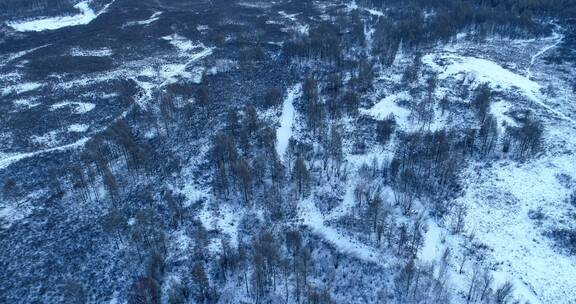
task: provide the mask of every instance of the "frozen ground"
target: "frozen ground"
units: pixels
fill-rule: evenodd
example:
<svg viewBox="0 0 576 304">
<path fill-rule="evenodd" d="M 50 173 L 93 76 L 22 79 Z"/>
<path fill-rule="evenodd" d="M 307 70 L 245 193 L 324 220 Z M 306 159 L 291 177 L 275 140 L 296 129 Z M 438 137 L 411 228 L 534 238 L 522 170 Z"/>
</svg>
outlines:
<svg viewBox="0 0 576 304">
<path fill-rule="evenodd" d="M 280 126 L 276 132 L 277 144 L 276 146 L 277 152 L 280 158 L 283 159 L 289 144 L 290 139 L 292 136 L 293 125 L 295 120 L 295 115 L 294 102 L 301 94 L 301 84 L 297 84 L 288 90 L 287 94 L 283 101 L 282 112 L 280 119 Z"/>
<path fill-rule="evenodd" d="M 566 217 L 567 206 L 565 201 L 571 191 L 570 187 L 562 183 L 560 176 L 576 176 L 576 163 L 572 153 L 576 148 L 573 136 L 575 122 L 566 112 L 566 105 L 543 95 L 542 89 L 550 84 L 561 86 L 569 84 L 555 82 L 557 78 L 544 75 L 537 67 L 542 55 L 556 47 L 562 39 L 558 33 L 544 40 L 544 47 L 530 58 L 530 66 L 524 75 L 506 68 L 490 59 L 463 55 L 464 49 L 453 48 L 424 56 L 423 62 L 438 72 L 440 81 L 468 79 L 473 84 L 487 83 L 495 90 L 505 93 L 504 97 L 494 102 L 491 107 L 491 113 L 509 125 L 516 125 L 514 119 L 508 115 L 511 109 L 523 109 L 525 104 L 516 104 L 508 94 L 519 93 L 532 102 L 529 106 L 536 112 L 543 110 L 552 115 L 548 117 L 540 116 L 546 127 L 546 153 L 533 160 L 519 164 L 510 160 L 497 160 L 487 167 L 470 167 L 463 177 L 466 183 L 465 195 L 457 201 L 467 209 L 466 226 L 467 232 L 474 235 L 476 240 L 488 246 L 487 262 L 498 284 L 508 280 L 515 284 L 515 297 L 520 300 L 527 300 L 533 303 L 570 303 L 576 299 L 576 284 L 573 277 L 576 272 L 576 259 L 562 252 L 545 233 L 560 222 L 571 222 Z M 459 244 L 446 231 L 441 233 L 442 229 L 431 223 L 424 248 L 421 254 L 424 258 L 438 254 L 440 250 L 437 244 L 441 235 L 447 236 L 449 244 Z M 529 213 L 540 209 L 546 217 L 541 222 L 529 218 Z M 464 277 L 469 279 L 471 269 Z"/>
<path fill-rule="evenodd" d="M 408 109 L 398 106 L 396 102 L 403 99 L 407 99 L 411 98 L 407 92 L 402 92 L 395 94 L 391 94 L 387 96 L 381 100 L 369 109 L 362 109 L 360 113 L 366 114 L 372 116 L 377 119 L 383 119 L 387 118 L 392 114 L 401 125 L 405 125 L 410 115 L 410 111 Z"/>
<path fill-rule="evenodd" d="M 303 224 L 311 229 L 315 233 L 323 237 L 328 243 L 332 244 L 335 248 L 344 253 L 360 259 L 364 261 L 374 263 L 378 265 L 386 266 L 386 258 L 374 248 L 350 237 L 340 232 L 336 229 L 325 224 L 326 218 L 317 207 L 312 199 L 308 198 L 309 199 L 304 199 L 299 202 L 299 214 L 300 220 Z"/>
<path fill-rule="evenodd" d="M 88 24 L 95 19 L 106 10 L 111 3 L 107 5 L 99 12 L 94 12 L 90 7 L 90 1 L 83 1 L 73 6 L 80 11 L 80 13 L 72 16 L 52 17 L 32 20 L 11 22 L 7 25 L 20 32 L 53 30 L 65 27 Z"/>
<path fill-rule="evenodd" d="M 70 144 L 41 150 L 33 152 L 25 153 L 19 153 L 7 154 L 1 155 L 0 162 L 0 170 L 4 169 L 13 163 L 17 162 L 23 159 L 28 158 L 47 153 L 58 151 L 63 151 L 76 148 L 81 147 L 90 139 L 88 138 L 83 138 L 79 140 Z"/>
</svg>

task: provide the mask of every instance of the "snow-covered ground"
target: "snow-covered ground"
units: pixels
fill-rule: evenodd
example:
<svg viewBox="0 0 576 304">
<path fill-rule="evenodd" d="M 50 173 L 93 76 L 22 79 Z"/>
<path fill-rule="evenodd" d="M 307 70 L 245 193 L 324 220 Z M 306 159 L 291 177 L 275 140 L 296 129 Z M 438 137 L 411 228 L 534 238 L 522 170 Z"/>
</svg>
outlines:
<svg viewBox="0 0 576 304">
<path fill-rule="evenodd" d="M 524 95 L 531 101 L 559 118 L 570 122 L 576 125 L 576 121 L 561 111 L 548 104 L 545 97 L 541 91 L 544 86 L 530 79 L 532 72 L 528 71 L 528 77 L 505 68 L 499 64 L 491 60 L 482 58 L 465 56 L 450 48 L 450 50 L 443 51 L 438 53 L 428 54 L 422 58 L 422 62 L 439 72 L 438 78 L 442 80 L 447 78 L 470 79 L 477 85 L 484 83 L 489 84 L 494 90 L 511 91 L 517 91 Z M 540 55 L 549 50 L 558 44 L 558 38 L 553 38 L 553 45 L 547 45 L 544 49 L 540 51 Z M 539 56 L 532 56 L 530 65 L 531 67 Z"/>
<path fill-rule="evenodd" d="M 574 174 L 576 170 L 576 163 L 570 154 L 557 157 L 541 158 L 530 163 L 517 165 L 513 163 L 499 162 L 489 169 L 477 174 L 477 169 L 472 169 L 466 175 L 467 187 L 466 195 L 459 199 L 468 209 L 466 224 L 469 230 L 474 232 L 477 239 L 492 249 L 489 255 L 497 273 L 526 287 L 538 301 L 532 303 L 565 303 L 576 295 L 576 282 L 573 277 L 576 272 L 576 257 L 564 255 L 556 249 L 551 239 L 543 235 L 545 226 L 540 227 L 537 222 L 529 218 L 528 213 L 542 208 L 542 212 L 551 220 L 561 220 L 566 207 L 564 200 L 569 194 L 570 190 L 559 181 L 558 174 Z M 532 295 L 522 295 L 527 298 Z"/>
<path fill-rule="evenodd" d="M 214 49 L 213 47 L 208 47 L 200 42 L 195 43 L 192 41 L 178 34 L 175 34 L 167 36 L 161 38 L 167 41 L 179 51 L 181 57 L 187 61 L 180 63 L 174 63 L 163 65 L 160 70 L 160 76 L 163 81 L 161 87 L 176 82 L 180 78 L 186 78 L 191 79 L 196 83 L 200 83 L 203 70 L 202 68 L 196 68 L 195 71 L 188 71 L 188 68 L 198 61 L 212 54 Z"/>
<path fill-rule="evenodd" d="M 292 27 L 295 31 L 305 35 L 309 32 L 309 25 L 308 25 L 301 22 L 295 17 L 301 14 L 299 13 L 289 14 L 283 11 L 279 11 L 278 14 L 279 14 L 283 17 L 290 20 L 294 25 Z"/>
<path fill-rule="evenodd" d="M 401 92 L 397 94 L 391 94 L 387 96 L 381 100 L 369 109 L 362 109 L 360 113 L 372 116 L 377 119 L 385 119 L 392 115 L 395 117 L 398 122 L 406 122 L 410 116 L 410 112 L 408 109 L 398 106 L 396 102 L 403 99 L 410 99 L 408 92 Z"/>
<path fill-rule="evenodd" d="M 85 132 L 89 129 L 89 125 L 85 124 L 73 124 L 69 126 L 68 126 L 67 130 L 69 131 L 67 132 L 75 132 L 80 133 Z"/>
<path fill-rule="evenodd" d="M 62 103 L 58 103 L 51 106 L 51 110 L 55 110 L 67 107 L 70 107 L 74 113 L 79 114 L 84 114 L 93 110 L 96 106 L 95 104 L 87 102 L 60 102 Z"/>
<path fill-rule="evenodd" d="M 289 141 L 292 136 L 293 126 L 295 119 L 295 112 L 294 103 L 295 99 L 299 98 L 301 94 L 301 84 L 297 84 L 288 90 L 287 94 L 283 101 L 282 112 L 280 119 L 280 126 L 276 132 L 277 143 L 276 147 L 278 155 L 282 161 L 288 147 Z"/>
<path fill-rule="evenodd" d="M 319 211 L 312 199 L 308 198 L 309 199 L 304 199 L 299 202 L 299 216 L 302 223 L 311 229 L 315 233 L 323 237 L 328 242 L 334 246 L 340 251 L 344 253 L 360 259 L 364 261 L 373 263 L 384 266 L 386 265 L 386 259 L 375 249 L 370 246 L 349 237 L 341 233 L 336 229 L 325 224 L 325 217 L 320 210 Z"/>
<path fill-rule="evenodd" d="M 1 156 L 0 161 L 0 170 L 4 169 L 10 165 L 23 159 L 24 159 L 40 155 L 46 153 L 58 151 L 63 151 L 80 147 L 84 146 L 84 144 L 90 139 L 86 137 L 79 140 L 70 144 L 41 150 L 33 152 L 23 153 L 19 153 L 5 154 Z"/>
<path fill-rule="evenodd" d="M 23 32 L 32 31 L 38 31 L 53 30 L 71 26 L 84 25 L 89 23 L 95 19 L 101 14 L 105 12 L 106 10 L 112 3 L 107 4 L 100 12 L 94 12 L 90 7 L 90 1 L 83 1 L 73 6 L 81 12 L 76 15 L 69 16 L 51 17 L 31 20 L 23 21 L 9 22 L 8 25 L 17 31 Z"/>
<path fill-rule="evenodd" d="M 576 147 L 573 136 L 575 121 L 566 113 L 568 106 L 543 94 L 542 89 L 557 80 L 536 67 L 537 61 L 546 53 L 557 47 L 563 37 L 559 33 L 548 38 L 520 42 L 526 46 L 535 43 L 544 45 L 533 55 L 528 54 L 530 64 L 526 72 L 516 71 L 504 67 L 492 59 L 466 53 L 466 49 L 450 46 L 440 51 L 426 55 L 422 58 L 422 62 L 438 73 L 440 82 L 466 80 L 473 86 L 485 83 L 505 95 L 491 103 L 490 111 L 501 122 L 514 126 L 518 123 L 508 115 L 511 110 L 529 107 L 537 113 L 543 110 L 551 116 L 538 116 L 545 126 L 546 153 L 524 163 L 519 163 L 505 159 L 493 161 L 492 166 L 471 166 L 462 177 L 465 182 L 465 194 L 456 202 L 467 209 L 467 215 L 465 220 L 467 233 L 475 235 L 475 240 L 489 247 L 485 262 L 491 271 L 497 285 L 511 280 L 515 286 L 514 295 L 516 299 L 533 303 L 570 303 L 576 299 L 576 284 L 573 277 L 576 272 L 576 259 L 561 252 L 545 233 L 560 222 L 571 222 L 566 217 L 567 206 L 565 200 L 571 191 L 570 187 L 561 181 L 560 176 L 575 176 L 576 166 L 572 152 Z M 457 238 L 435 223 L 429 223 L 425 244 L 420 254 L 421 259 L 427 260 L 441 253 L 444 247 L 443 242 L 447 242 L 458 255 L 461 249 Z M 526 97 L 531 104 L 516 104 L 508 93 L 518 93 Z M 546 218 L 540 222 L 531 219 L 528 214 L 541 209 Z M 458 279 L 469 280 L 471 270 L 465 268 L 464 275 L 454 274 Z M 558 86 L 569 85 L 564 83 L 553 83 Z"/>
<path fill-rule="evenodd" d="M 126 24 L 127 26 L 142 25 L 148 25 L 155 22 L 160 19 L 160 16 L 164 13 L 162 12 L 155 12 L 147 19 L 139 21 L 129 22 Z"/>
<path fill-rule="evenodd" d="M 36 90 L 44 86 L 40 83 L 36 82 L 29 82 L 27 83 L 23 83 L 5 87 L 2 90 L 2 94 L 5 95 L 14 92 L 17 94 L 21 94 L 27 92 Z"/>
</svg>

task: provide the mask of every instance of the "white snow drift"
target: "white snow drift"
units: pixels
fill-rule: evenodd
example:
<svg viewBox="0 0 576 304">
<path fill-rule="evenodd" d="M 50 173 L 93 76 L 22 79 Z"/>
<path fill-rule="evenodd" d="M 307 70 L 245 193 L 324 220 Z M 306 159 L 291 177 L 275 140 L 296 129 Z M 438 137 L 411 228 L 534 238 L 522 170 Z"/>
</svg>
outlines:
<svg viewBox="0 0 576 304">
<path fill-rule="evenodd" d="M 49 17 L 31 20 L 11 22 L 7 23 L 7 25 L 20 32 L 36 31 L 34 32 L 49 30 L 53 30 L 71 26 L 83 25 L 88 24 L 95 19 L 107 9 L 112 2 L 107 5 L 100 11 L 96 13 L 91 9 L 89 5 L 91 1 L 83 1 L 73 6 L 81 12 L 77 15 L 69 16 Z"/>
</svg>

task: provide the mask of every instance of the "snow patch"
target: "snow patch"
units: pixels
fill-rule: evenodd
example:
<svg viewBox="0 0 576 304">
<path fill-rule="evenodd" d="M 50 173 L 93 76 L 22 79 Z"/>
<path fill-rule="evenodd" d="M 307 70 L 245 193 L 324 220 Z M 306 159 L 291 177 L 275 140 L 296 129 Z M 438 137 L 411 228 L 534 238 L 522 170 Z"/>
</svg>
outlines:
<svg viewBox="0 0 576 304">
<path fill-rule="evenodd" d="M 19 107 L 29 109 L 37 106 L 41 104 L 37 102 L 32 102 L 37 99 L 33 98 L 30 98 L 28 99 L 21 99 L 13 100 L 13 104 Z"/>
<path fill-rule="evenodd" d="M 9 86 L 3 89 L 2 90 L 2 95 L 6 95 L 11 93 L 14 92 L 17 94 L 21 94 L 27 92 L 36 90 L 42 87 L 42 84 L 37 82 L 27 82 L 29 83 L 24 83 L 12 86 Z"/>
<path fill-rule="evenodd" d="M 63 108 L 68 107 L 72 107 L 72 110 L 77 114 L 84 114 L 93 110 L 96 106 L 96 105 L 92 103 L 80 102 L 63 102 L 52 105 L 51 107 L 50 107 L 52 111 Z"/>
<path fill-rule="evenodd" d="M 10 227 L 13 223 L 18 221 L 22 219 L 27 216 L 29 212 L 24 212 L 15 208 L 11 206 L 0 206 L 0 228 L 2 229 L 6 229 Z"/>
<path fill-rule="evenodd" d="M 194 43 L 186 38 L 177 34 L 162 37 L 162 39 L 167 41 L 180 51 L 181 55 L 188 60 L 184 63 L 180 63 L 164 65 L 161 69 L 160 74 L 161 78 L 165 80 L 160 85 L 163 86 L 177 82 L 179 78 L 183 78 L 192 79 L 192 81 L 197 83 L 201 82 L 202 73 L 200 73 L 198 68 L 191 72 L 186 69 L 197 61 L 198 61 L 212 54 L 214 49 L 213 47 L 206 47 L 202 42 Z"/>
<path fill-rule="evenodd" d="M 290 138 L 292 137 L 293 125 L 295 117 L 295 112 L 294 103 L 295 99 L 299 98 L 301 94 L 302 86 L 301 84 L 297 84 L 289 89 L 283 103 L 282 112 L 280 119 L 280 127 L 276 130 L 277 145 L 276 147 L 278 155 L 282 161 L 283 160 L 289 143 Z"/>
<path fill-rule="evenodd" d="M 490 60 L 474 57 L 462 56 L 451 53 L 442 53 L 438 55 L 434 54 L 428 54 L 422 58 L 422 62 L 440 72 L 438 79 L 446 79 L 450 77 L 465 76 L 472 75 L 477 83 L 488 83 L 493 89 L 502 90 L 517 90 L 524 94 L 527 98 L 562 119 L 570 122 L 576 125 L 576 121 L 572 119 L 565 114 L 553 108 L 542 101 L 544 98 L 540 92 L 542 87 L 537 83 L 524 76 L 515 73 Z"/>
<path fill-rule="evenodd" d="M 24 159 L 36 156 L 47 153 L 54 152 L 59 152 L 68 150 L 83 146 L 89 140 L 88 136 L 73 143 L 57 147 L 50 148 L 37 151 L 33 152 L 21 153 L 13 153 L 0 155 L 0 170 L 4 169 L 14 163 Z"/>
<path fill-rule="evenodd" d="M 77 15 L 69 16 L 51 17 L 26 21 L 9 22 L 7 25 L 20 32 L 35 31 L 35 32 L 49 30 L 54 30 L 66 27 L 89 24 L 92 21 L 107 10 L 107 9 L 114 1 L 106 5 L 102 10 L 97 13 L 92 10 L 89 5 L 91 1 L 83 1 L 73 6 L 81 12 Z"/>
<path fill-rule="evenodd" d="M 105 57 L 113 55 L 113 53 L 112 49 L 108 48 L 104 48 L 91 50 L 86 50 L 79 48 L 76 47 L 71 49 L 70 54 L 72 56 L 90 56 L 101 57 Z"/>
<path fill-rule="evenodd" d="M 396 103 L 397 101 L 410 98 L 408 92 L 400 92 L 400 93 L 388 95 L 369 109 L 361 109 L 361 113 L 371 116 L 377 119 L 385 119 L 391 115 L 394 115 L 398 124 L 402 125 L 402 122 L 406 122 L 410 116 L 410 112 L 409 110 L 399 106 Z"/>
<path fill-rule="evenodd" d="M 67 130 L 69 131 L 67 132 L 75 132 L 80 133 L 85 132 L 89 129 L 89 125 L 85 124 L 73 124 L 69 126 L 68 126 Z"/>
<path fill-rule="evenodd" d="M 154 12 L 149 18 L 145 20 L 129 22 L 125 25 L 127 26 L 142 25 L 148 25 L 160 19 L 160 16 L 164 13 L 162 12 Z"/>
</svg>

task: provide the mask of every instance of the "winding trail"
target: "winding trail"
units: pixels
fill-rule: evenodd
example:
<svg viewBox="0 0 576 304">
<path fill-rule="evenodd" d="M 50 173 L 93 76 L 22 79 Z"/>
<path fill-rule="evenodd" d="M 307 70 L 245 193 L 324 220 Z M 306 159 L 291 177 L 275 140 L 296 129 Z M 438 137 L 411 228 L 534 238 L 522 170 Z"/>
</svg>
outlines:
<svg viewBox="0 0 576 304">
<path fill-rule="evenodd" d="M 555 24 L 556 29 L 553 34 L 553 36 L 545 40 L 550 40 L 554 41 L 553 43 L 544 47 L 539 51 L 531 57 L 530 64 L 526 70 L 526 78 L 531 81 L 532 75 L 532 67 L 536 64 L 537 60 L 549 51 L 555 48 L 563 42 L 564 36 L 559 31 L 559 26 Z M 564 120 L 568 121 L 574 125 L 576 125 L 576 120 L 572 119 L 565 113 L 554 108 L 542 101 L 543 97 L 542 94 L 537 94 L 540 96 L 529 96 L 532 101 L 544 108 L 548 111 L 554 114 L 558 117 Z"/>
<path fill-rule="evenodd" d="M 372 247 L 343 234 L 336 229 L 326 224 L 326 221 L 334 219 L 344 214 L 353 202 L 353 188 L 350 186 L 345 195 L 344 201 L 338 211 L 325 215 L 317 208 L 313 199 L 314 195 L 312 193 L 308 198 L 300 200 L 298 204 L 298 217 L 300 222 L 311 229 L 313 233 L 322 237 L 325 241 L 333 246 L 339 251 L 366 262 L 372 263 L 384 267 L 388 266 L 385 259 L 382 254 Z M 276 148 L 281 161 L 285 163 L 284 156 L 288 147 L 289 141 L 292 136 L 296 115 L 296 111 L 294 107 L 294 102 L 302 95 L 302 84 L 299 83 L 289 88 L 283 101 L 282 112 L 280 119 L 280 127 L 276 130 L 277 144 Z"/>
<path fill-rule="evenodd" d="M 299 215 L 301 222 L 315 233 L 323 237 L 325 241 L 333 245 L 338 251 L 367 262 L 372 263 L 384 267 L 388 267 L 385 257 L 372 247 L 342 234 L 335 229 L 325 224 L 326 218 L 310 198 L 299 201 Z"/>
<path fill-rule="evenodd" d="M 550 50 L 557 47 L 563 41 L 564 37 L 565 36 L 558 32 L 558 25 L 555 25 L 557 29 L 556 30 L 553 34 L 554 35 L 546 40 L 553 40 L 554 42 L 553 44 L 546 46 L 539 51 L 531 57 L 530 64 L 526 70 L 526 76 L 529 80 L 532 76 L 532 72 L 531 69 L 535 64 L 538 59 Z"/>
</svg>

